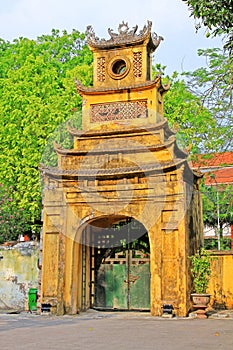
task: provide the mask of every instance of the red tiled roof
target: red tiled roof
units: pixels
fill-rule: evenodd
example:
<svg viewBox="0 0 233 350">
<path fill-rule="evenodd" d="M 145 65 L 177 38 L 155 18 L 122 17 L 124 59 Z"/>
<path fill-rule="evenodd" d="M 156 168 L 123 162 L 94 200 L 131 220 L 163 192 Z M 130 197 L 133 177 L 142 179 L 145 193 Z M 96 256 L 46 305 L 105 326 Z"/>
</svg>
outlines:
<svg viewBox="0 0 233 350">
<path fill-rule="evenodd" d="M 212 174 L 214 174 L 214 179 L 209 172 L 205 173 L 204 174 L 205 184 L 207 185 L 226 184 L 233 184 L 233 167 L 229 167 L 231 168 L 225 168 L 218 170 L 213 171 Z"/>
<path fill-rule="evenodd" d="M 203 154 L 195 155 L 194 154 L 193 159 L 190 163 L 191 167 L 200 169 L 201 168 L 217 167 L 222 166 L 233 165 L 233 152 L 222 152 L 224 153 L 207 154 Z"/>
<path fill-rule="evenodd" d="M 204 175 L 205 183 L 206 185 L 227 184 L 233 184 L 233 152 L 222 152 L 224 153 L 205 154 L 193 155 L 193 159 L 190 163 L 190 165 L 193 169 L 197 169 L 201 171 Z M 214 175 L 215 176 L 211 176 L 211 174 Z"/>
</svg>

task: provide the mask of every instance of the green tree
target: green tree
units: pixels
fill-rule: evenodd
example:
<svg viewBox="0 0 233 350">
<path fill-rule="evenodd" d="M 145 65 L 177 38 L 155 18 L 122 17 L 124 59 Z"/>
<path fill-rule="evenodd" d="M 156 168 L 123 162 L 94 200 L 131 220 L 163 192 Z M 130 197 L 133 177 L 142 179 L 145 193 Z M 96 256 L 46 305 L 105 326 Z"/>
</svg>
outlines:
<svg viewBox="0 0 233 350">
<path fill-rule="evenodd" d="M 232 150 L 233 129 L 232 112 L 232 67 L 231 60 L 227 54 L 219 49 L 208 49 L 206 50 L 199 50 L 199 54 L 205 56 L 207 61 L 207 68 L 200 68 L 193 72 L 185 73 L 180 78 L 176 73 L 169 79 L 171 83 L 170 91 L 165 96 L 165 114 L 170 124 L 177 132 L 177 138 L 181 147 L 189 150 L 193 159 L 196 153 L 206 153 L 219 152 L 227 150 Z M 223 227 L 233 223 L 233 205 L 232 200 L 233 194 L 233 190 L 232 186 L 223 186 L 221 185 L 208 187 L 203 185 L 201 189 L 203 196 L 203 208 L 204 224 L 210 227 L 213 227 L 219 240 L 215 247 L 222 249 L 229 247 L 229 243 L 223 237 Z M 162 72 L 165 67 L 158 67 Z"/>
<path fill-rule="evenodd" d="M 228 55 L 221 50 L 217 49 L 198 50 L 198 54 L 206 58 L 207 67 L 202 67 L 192 72 L 185 72 L 180 75 L 173 73 L 172 77 L 165 77 L 165 84 L 169 79 L 171 85 L 170 90 L 165 96 L 164 112 L 171 126 L 177 133 L 177 137 L 180 147 L 191 150 L 191 154 L 200 153 L 207 153 L 220 152 L 232 149 L 233 130 L 232 109 L 232 82 L 233 70 L 231 60 Z M 164 68 L 157 64 L 157 68 L 164 74 Z"/>
<path fill-rule="evenodd" d="M 214 228 L 214 230 L 218 239 L 220 249 L 224 249 L 224 244 L 223 229 L 225 225 L 233 225 L 233 187 L 231 184 L 227 185 L 221 184 L 216 184 L 213 180 L 213 185 L 209 186 L 203 185 L 201 190 L 203 195 L 203 216 L 204 224 L 208 227 Z"/>
<path fill-rule="evenodd" d="M 201 122 L 207 124 L 208 132 L 204 136 L 203 143 L 200 143 L 199 152 L 204 153 L 219 152 L 232 149 L 233 142 L 233 124 L 232 101 L 232 95 L 233 67 L 231 58 L 224 52 L 220 49 L 217 48 L 213 49 L 199 50 L 198 54 L 206 58 L 207 67 L 202 67 L 190 73 L 184 73 L 187 89 L 201 101 L 202 106 L 208 110 L 211 116 L 212 122 L 210 122 L 210 118 L 206 119 L 205 115 L 201 116 Z"/>
<path fill-rule="evenodd" d="M 207 36 L 212 35 L 212 36 L 223 35 L 226 40 L 225 48 L 231 53 L 233 49 L 233 29 L 232 25 L 233 21 L 233 0 L 181 0 L 187 4 L 192 16 L 193 16 L 196 21 L 195 25 L 197 30 L 203 25 L 207 28 Z"/>
<path fill-rule="evenodd" d="M 23 209 L 32 225 L 40 218 L 41 204 L 41 198 L 40 177 L 38 167 L 49 135 L 62 123 L 76 113 L 81 107 L 81 97 L 77 94 L 73 78 L 77 77 L 85 85 L 90 85 L 92 81 L 92 55 L 85 43 L 85 36 L 74 30 L 70 35 L 65 31 L 61 33 L 54 29 L 50 35 L 42 36 L 33 41 L 25 38 L 16 39 L 11 43 L 0 40 L 0 161 L 0 181 L 6 189 L 12 187 L 12 205 L 16 210 Z"/>
<path fill-rule="evenodd" d="M 179 146 L 192 154 L 199 153 L 201 148 L 206 150 L 209 141 L 208 134 L 215 128 L 216 122 L 210 113 L 208 109 L 203 106 L 201 99 L 189 90 L 184 79 L 181 79 L 175 72 L 170 79 L 171 85 L 169 92 L 165 95 L 164 110 L 164 114 L 167 119 L 172 129 L 176 132 L 176 136 Z"/>
<path fill-rule="evenodd" d="M 164 115 L 168 120 L 169 125 L 176 134 L 176 138 L 180 147 L 192 154 L 200 153 L 200 149 L 204 149 L 208 148 L 208 134 L 215 128 L 216 122 L 207 108 L 203 104 L 200 96 L 195 95 L 195 92 L 192 92 L 187 83 L 186 78 L 187 73 L 181 75 L 175 72 L 171 76 L 165 76 L 166 67 L 158 63 L 153 69 L 153 76 L 160 74 L 162 76 L 163 84 L 168 84 L 171 86 L 165 95 L 164 104 Z M 202 123 L 204 119 L 206 123 Z"/>
<path fill-rule="evenodd" d="M 30 230 L 30 225 L 29 223 L 30 219 L 26 213 L 23 208 L 18 208 L 12 203 L 13 191 L 12 186 L 7 188 L 0 184 L 0 244 L 7 240 L 18 240 L 19 235 L 23 235 Z"/>
</svg>

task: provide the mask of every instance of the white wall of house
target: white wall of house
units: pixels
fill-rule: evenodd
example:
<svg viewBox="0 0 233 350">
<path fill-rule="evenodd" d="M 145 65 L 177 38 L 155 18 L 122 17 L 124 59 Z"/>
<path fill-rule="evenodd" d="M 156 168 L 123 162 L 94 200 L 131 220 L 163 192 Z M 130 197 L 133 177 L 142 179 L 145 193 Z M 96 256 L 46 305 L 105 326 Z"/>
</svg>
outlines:
<svg viewBox="0 0 233 350">
<path fill-rule="evenodd" d="M 207 238 L 217 237 L 217 228 L 214 228 L 209 226 L 205 226 L 204 229 L 204 237 Z M 223 227 L 223 237 L 231 237 L 231 226 L 228 224 L 224 224 Z"/>
</svg>

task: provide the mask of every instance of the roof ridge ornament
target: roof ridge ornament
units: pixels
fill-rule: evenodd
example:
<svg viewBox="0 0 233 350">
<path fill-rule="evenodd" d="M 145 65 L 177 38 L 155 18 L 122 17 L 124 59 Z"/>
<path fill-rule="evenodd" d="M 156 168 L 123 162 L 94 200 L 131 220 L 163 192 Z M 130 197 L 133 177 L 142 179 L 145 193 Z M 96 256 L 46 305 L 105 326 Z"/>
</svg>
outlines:
<svg viewBox="0 0 233 350">
<path fill-rule="evenodd" d="M 151 21 L 147 21 L 147 25 L 144 25 L 143 29 L 137 34 L 138 24 L 133 27 L 129 29 L 128 22 L 121 21 L 123 22 L 118 25 L 118 33 L 115 33 L 112 28 L 108 28 L 108 34 L 110 35 L 110 39 L 106 40 L 107 39 L 101 39 L 96 36 L 94 31 L 91 25 L 87 26 L 85 34 L 86 33 L 87 43 L 91 46 L 102 48 L 101 47 L 113 46 L 121 44 L 136 43 L 145 40 L 150 34 L 154 46 L 157 47 L 163 38 L 155 33 L 151 33 L 152 23 Z"/>
<path fill-rule="evenodd" d="M 118 27 L 118 33 L 120 34 L 113 33 L 113 30 L 109 28 L 108 27 L 108 32 L 112 40 L 113 38 L 113 41 L 116 37 L 123 36 L 133 36 L 135 35 L 138 28 L 138 25 L 137 25 L 130 30 L 129 31 L 128 22 L 125 23 L 123 20 L 122 22 Z"/>
</svg>

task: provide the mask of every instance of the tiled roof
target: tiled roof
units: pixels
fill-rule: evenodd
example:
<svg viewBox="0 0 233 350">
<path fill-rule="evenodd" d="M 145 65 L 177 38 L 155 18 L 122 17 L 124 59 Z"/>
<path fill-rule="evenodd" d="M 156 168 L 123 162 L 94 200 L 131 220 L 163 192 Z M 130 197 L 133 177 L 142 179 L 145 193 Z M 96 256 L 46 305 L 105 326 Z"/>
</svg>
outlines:
<svg viewBox="0 0 233 350">
<path fill-rule="evenodd" d="M 190 167 L 194 169 L 198 169 L 200 171 L 204 174 L 205 183 L 206 185 L 227 184 L 233 184 L 233 152 L 222 152 L 224 153 L 207 154 L 203 154 L 195 155 L 193 160 L 190 163 Z"/>
<path fill-rule="evenodd" d="M 119 46 L 124 46 L 140 43 L 144 41 L 150 37 L 150 45 L 153 51 L 157 48 L 163 38 L 155 33 L 151 33 L 152 23 L 153 22 L 149 21 L 147 23 L 139 33 L 137 34 L 138 25 L 137 25 L 131 29 L 128 27 L 128 23 L 124 23 L 124 21 L 118 26 L 118 33 L 114 33 L 112 29 L 108 28 L 108 34 L 110 35 L 110 39 L 106 40 L 107 39 L 100 39 L 96 36 L 92 26 L 89 25 L 86 30 L 86 36 L 87 42 L 90 46 L 101 49 L 105 49 L 114 47 Z"/>
<path fill-rule="evenodd" d="M 233 152 L 222 152 L 224 153 L 207 154 L 203 154 L 195 155 L 193 160 L 191 162 L 190 166 L 193 168 L 200 168 L 198 169 L 204 168 L 219 167 L 233 165 Z"/>
<path fill-rule="evenodd" d="M 165 171 L 168 171 L 184 164 L 186 160 L 177 158 L 172 161 L 161 163 L 147 163 L 133 166 L 112 168 L 107 169 L 101 168 L 88 168 L 72 169 L 63 169 L 56 167 L 52 167 L 46 166 L 42 164 L 40 166 L 40 170 L 43 175 L 50 175 L 56 177 L 62 178 L 66 178 L 75 177 L 80 179 L 83 178 L 94 178 L 96 179 L 108 176 L 124 176 L 127 174 L 139 174 L 144 173 L 148 174 L 150 172 L 158 172 L 164 174 Z"/>
<path fill-rule="evenodd" d="M 214 179 L 213 176 L 212 178 L 210 173 L 207 173 L 203 176 L 205 176 L 205 184 L 207 185 L 226 184 L 233 184 L 233 167 L 229 168 L 225 168 L 211 172 L 214 173 Z"/>
</svg>

